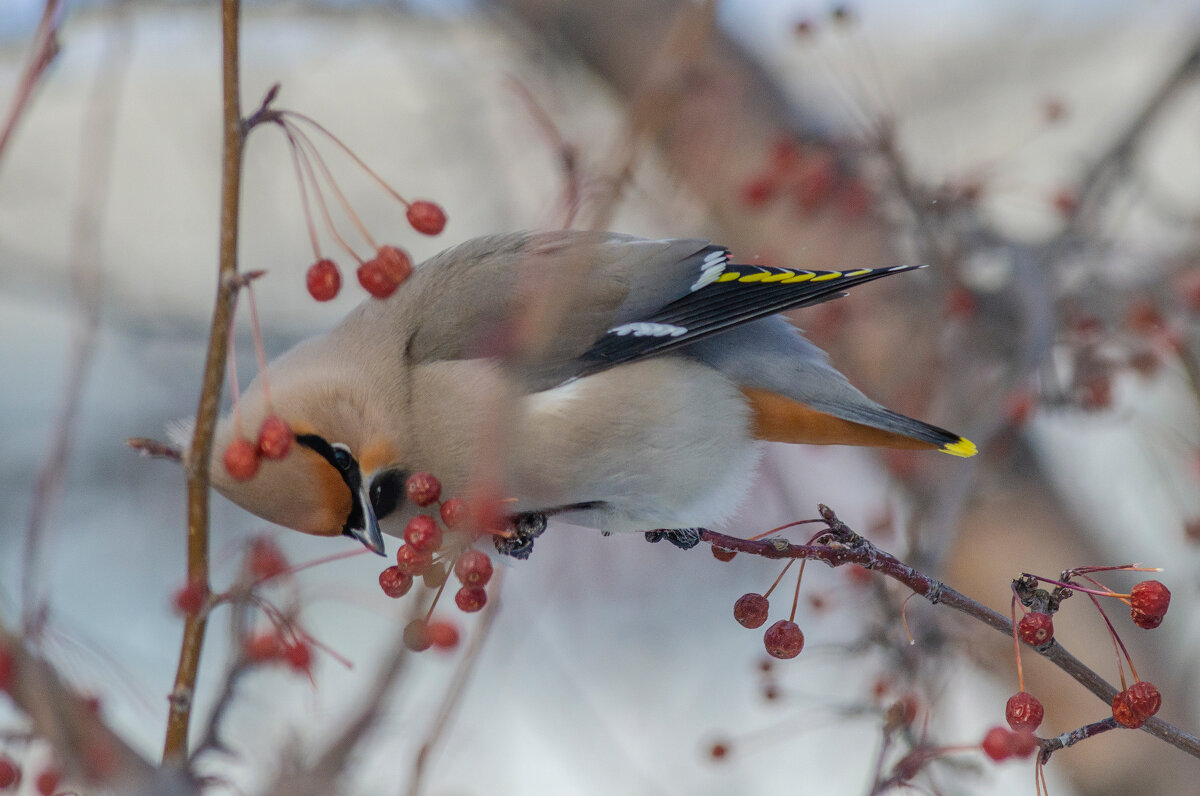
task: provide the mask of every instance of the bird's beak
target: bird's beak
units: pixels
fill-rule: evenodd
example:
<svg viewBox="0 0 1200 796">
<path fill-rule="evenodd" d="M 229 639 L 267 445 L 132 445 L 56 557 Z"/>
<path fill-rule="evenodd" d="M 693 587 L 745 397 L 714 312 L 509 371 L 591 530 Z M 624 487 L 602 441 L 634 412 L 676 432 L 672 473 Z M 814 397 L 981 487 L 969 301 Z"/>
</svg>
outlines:
<svg viewBox="0 0 1200 796">
<path fill-rule="evenodd" d="M 346 528 L 350 535 L 362 543 L 366 548 L 379 555 L 386 556 L 384 544 L 380 528 L 371 503 L 367 487 L 363 485 L 358 489 L 357 498 L 363 519 L 363 528 Z"/>
</svg>

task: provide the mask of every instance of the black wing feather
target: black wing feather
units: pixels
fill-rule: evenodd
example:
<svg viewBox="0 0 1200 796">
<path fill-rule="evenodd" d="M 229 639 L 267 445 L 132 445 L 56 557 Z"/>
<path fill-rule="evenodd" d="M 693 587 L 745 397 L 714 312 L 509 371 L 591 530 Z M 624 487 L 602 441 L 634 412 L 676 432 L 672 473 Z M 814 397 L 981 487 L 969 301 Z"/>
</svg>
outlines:
<svg viewBox="0 0 1200 796">
<path fill-rule="evenodd" d="M 729 264 L 716 280 L 664 306 L 645 318 L 613 327 L 580 358 L 587 364 L 586 372 L 592 372 L 672 350 L 737 326 L 790 309 L 812 305 L 835 298 L 850 288 L 892 274 L 915 269 L 909 265 L 880 269 L 864 269 L 848 272 L 811 271 Z M 783 280 L 801 278 L 811 273 L 813 277 L 789 284 Z"/>
</svg>

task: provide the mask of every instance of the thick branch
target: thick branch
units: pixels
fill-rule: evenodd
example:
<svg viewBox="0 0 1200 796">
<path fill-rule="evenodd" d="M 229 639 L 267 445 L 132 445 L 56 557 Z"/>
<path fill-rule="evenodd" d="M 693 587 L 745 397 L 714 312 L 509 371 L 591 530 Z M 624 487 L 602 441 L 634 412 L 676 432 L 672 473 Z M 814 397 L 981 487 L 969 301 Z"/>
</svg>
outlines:
<svg viewBox="0 0 1200 796">
<path fill-rule="evenodd" d="M 857 564 L 898 581 L 933 604 L 953 608 L 1010 637 L 1014 631 L 1008 618 L 937 580 L 918 571 L 889 553 L 881 550 L 849 528 L 828 507 L 821 505 L 819 509 L 830 530 L 831 542 L 826 544 L 794 545 L 777 537 L 755 541 L 740 539 L 704 529 L 701 540 L 720 548 L 774 559 L 797 558 L 817 560 L 835 567 L 847 564 Z M 1035 650 L 1109 705 L 1119 691 L 1055 641 L 1046 648 Z M 1200 738 L 1153 716 L 1143 726 L 1143 730 L 1200 759 Z"/>
</svg>

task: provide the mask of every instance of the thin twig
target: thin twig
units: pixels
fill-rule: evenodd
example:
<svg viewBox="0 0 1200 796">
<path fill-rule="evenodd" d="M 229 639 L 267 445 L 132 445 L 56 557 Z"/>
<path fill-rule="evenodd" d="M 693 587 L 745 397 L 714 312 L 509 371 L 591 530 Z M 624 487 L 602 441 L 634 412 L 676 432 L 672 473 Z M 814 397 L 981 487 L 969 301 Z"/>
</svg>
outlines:
<svg viewBox="0 0 1200 796">
<path fill-rule="evenodd" d="M 416 796 L 420 793 L 429 760 L 447 727 L 462 697 L 469 678 L 474 672 L 482 651 L 493 627 L 500 604 L 499 596 L 502 583 L 502 573 L 498 571 L 494 576 L 492 591 L 488 602 L 480 616 L 469 644 L 459 661 L 452 678 L 445 691 L 434 722 L 421 745 L 415 758 L 406 792 L 410 796 Z"/>
<path fill-rule="evenodd" d="M 53 437 L 38 468 L 27 523 L 21 571 L 22 625 L 28 635 L 44 612 L 43 600 L 39 594 L 40 554 L 44 547 L 51 512 L 60 498 L 75 435 L 83 390 L 93 362 L 100 314 L 101 270 L 99 255 L 114 150 L 113 143 L 117 109 L 127 73 L 130 25 L 123 8 L 105 39 L 83 120 L 80 186 L 73 219 L 70 264 L 73 312 L 69 359 L 61 401 L 53 427 Z M 55 0 L 46 5 L 49 11 Z"/>
<path fill-rule="evenodd" d="M 20 78 L 8 112 L 0 129 L 0 163 L 20 120 L 24 117 L 30 101 L 42 77 L 60 51 L 58 33 L 67 4 L 62 0 L 46 0 L 41 18 L 34 35 L 30 57 Z"/>
<path fill-rule="evenodd" d="M 750 541 L 707 530 L 702 533 L 702 541 L 722 548 L 773 559 L 790 559 L 801 558 L 818 560 L 835 567 L 845 564 L 857 564 L 902 583 L 934 605 L 943 605 L 963 613 L 1008 636 L 1013 632 L 1011 622 L 1004 616 L 941 582 L 918 571 L 889 553 L 878 548 L 845 525 L 831 509 L 823 505 L 818 509 L 830 527 L 832 544 L 794 545 L 778 538 Z M 1054 641 L 1044 649 L 1033 649 L 1109 705 L 1119 690 Z M 1200 738 L 1154 716 L 1143 725 L 1144 730 L 1194 757 L 1200 758 Z"/>
<path fill-rule="evenodd" d="M 220 230 L 219 278 L 201 391 L 187 465 L 187 581 L 209 587 L 209 470 L 237 286 L 233 279 L 237 272 L 237 249 L 240 188 L 245 132 L 240 112 L 239 56 L 240 0 L 221 0 L 222 48 L 223 124 L 224 130 Z M 180 761 L 186 757 L 188 730 L 195 685 L 206 628 L 206 614 L 197 613 L 186 617 L 177 671 L 171 695 L 164 749 L 164 760 Z"/>
</svg>

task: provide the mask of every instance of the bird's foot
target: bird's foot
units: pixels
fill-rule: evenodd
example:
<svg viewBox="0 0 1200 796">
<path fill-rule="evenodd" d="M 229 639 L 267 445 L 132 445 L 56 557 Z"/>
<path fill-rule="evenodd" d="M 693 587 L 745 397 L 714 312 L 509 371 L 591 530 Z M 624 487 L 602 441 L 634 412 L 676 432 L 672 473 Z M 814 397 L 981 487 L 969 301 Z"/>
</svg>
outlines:
<svg viewBox="0 0 1200 796">
<path fill-rule="evenodd" d="M 700 543 L 704 528 L 685 528 L 683 529 L 660 529 L 645 532 L 645 537 L 648 542 L 655 543 L 665 540 L 682 550 L 692 549 Z"/>
<path fill-rule="evenodd" d="M 534 540 L 543 533 L 547 525 L 547 516 L 543 513 L 530 512 L 516 515 L 510 518 L 508 531 L 504 534 L 499 534 L 492 537 L 495 548 L 501 554 L 521 560 L 527 559 L 531 554 L 534 544 Z"/>
</svg>

